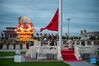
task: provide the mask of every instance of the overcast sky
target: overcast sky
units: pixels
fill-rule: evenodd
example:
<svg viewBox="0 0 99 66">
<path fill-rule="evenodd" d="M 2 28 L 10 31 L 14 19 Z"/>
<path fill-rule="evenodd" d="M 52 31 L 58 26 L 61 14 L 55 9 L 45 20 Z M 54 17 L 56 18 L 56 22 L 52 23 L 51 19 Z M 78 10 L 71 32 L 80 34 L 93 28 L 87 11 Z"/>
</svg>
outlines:
<svg viewBox="0 0 99 66">
<path fill-rule="evenodd" d="M 40 28 L 47 26 L 51 20 L 54 14 L 58 7 L 58 0 L 0 0 L 0 32 L 6 28 L 4 27 L 8 27 L 10 26 L 14 27 L 17 26 L 18 22 L 18 17 L 23 16 L 28 16 L 31 20 L 32 24 L 33 23 L 37 33 L 38 31 L 39 33 Z M 73 35 L 79 35 L 81 29 L 86 29 L 88 31 L 99 31 L 99 0 L 63 0 L 62 5 L 62 17 L 63 25 L 62 23 L 63 27 L 62 26 L 63 30 L 63 34 L 67 33 L 67 28 L 68 30 L 67 23 L 68 23 L 66 19 L 70 18 L 71 19 L 70 22 L 70 34 Z M 52 31 L 44 30 L 46 31 L 42 31 L 46 33 L 51 32 Z"/>
</svg>

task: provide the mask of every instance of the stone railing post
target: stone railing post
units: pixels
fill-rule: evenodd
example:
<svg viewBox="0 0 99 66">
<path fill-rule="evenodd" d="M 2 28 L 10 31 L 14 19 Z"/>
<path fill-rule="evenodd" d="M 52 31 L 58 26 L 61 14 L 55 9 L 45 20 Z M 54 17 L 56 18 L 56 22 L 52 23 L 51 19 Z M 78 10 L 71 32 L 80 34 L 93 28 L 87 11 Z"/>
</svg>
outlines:
<svg viewBox="0 0 99 66">
<path fill-rule="evenodd" d="M 88 41 L 85 41 L 85 47 L 89 46 L 88 45 Z"/>
<path fill-rule="evenodd" d="M 95 45 L 93 40 L 92 42 L 91 40 L 91 45 L 94 46 Z"/>
<path fill-rule="evenodd" d="M 77 45 L 77 41 L 75 39 L 74 43 L 75 47 Z"/>
<path fill-rule="evenodd" d="M 80 41 L 79 40 L 79 45 L 82 46 L 82 42 Z"/>
</svg>

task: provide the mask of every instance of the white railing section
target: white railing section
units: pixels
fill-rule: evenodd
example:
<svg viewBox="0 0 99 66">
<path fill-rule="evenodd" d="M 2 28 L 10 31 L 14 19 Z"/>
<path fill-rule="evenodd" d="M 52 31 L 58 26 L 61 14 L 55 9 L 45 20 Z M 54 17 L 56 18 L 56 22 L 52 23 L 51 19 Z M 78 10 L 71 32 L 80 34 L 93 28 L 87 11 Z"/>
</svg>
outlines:
<svg viewBox="0 0 99 66">
<path fill-rule="evenodd" d="M 49 53 L 53 54 L 57 54 L 57 46 L 40 46 L 40 53 L 44 53 L 45 54 Z"/>
<path fill-rule="evenodd" d="M 76 60 L 81 60 L 82 59 L 80 55 L 79 48 L 76 46 L 74 46 L 75 50 L 74 50 L 76 58 L 78 59 Z"/>
<path fill-rule="evenodd" d="M 99 49 L 98 45 L 94 45 L 94 42 L 93 41 L 87 42 L 89 41 L 84 41 L 83 45 L 81 41 L 75 41 L 75 47 L 74 45 L 75 55 L 78 60 L 82 59 L 81 58 L 80 54 L 88 53 L 91 54 L 95 54 L 95 53 L 97 49 L 98 47 Z"/>
<path fill-rule="evenodd" d="M 32 46 L 28 48 L 30 49 L 26 52 L 26 56 L 32 56 L 33 53 L 37 53 L 38 47 L 39 46 Z"/>
<path fill-rule="evenodd" d="M 39 46 L 31 46 L 27 52 L 26 53 L 27 56 L 32 55 L 30 54 L 35 53 L 46 54 L 50 53 L 48 54 L 57 54 L 58 50 L 57 52 L 57 46 L 41 46 L 37 45 Z"/>
<path fill-rule="evenodd" d="M 79 48 L 79 52 L 82 53 L 95 53 L 96 49 L 97 51 L 98 45 L 94 45 L 94 42 L 92 41 L 89 42 L 87 41 L 84 42 L 85 45 L 82 44 L 80 40 L 79 42 L 81 43 L 79 44 L 75 44 L 76 47 Z M 76 48 L 75 47 L 75 49 L 76 49 Z"/>
</svg>

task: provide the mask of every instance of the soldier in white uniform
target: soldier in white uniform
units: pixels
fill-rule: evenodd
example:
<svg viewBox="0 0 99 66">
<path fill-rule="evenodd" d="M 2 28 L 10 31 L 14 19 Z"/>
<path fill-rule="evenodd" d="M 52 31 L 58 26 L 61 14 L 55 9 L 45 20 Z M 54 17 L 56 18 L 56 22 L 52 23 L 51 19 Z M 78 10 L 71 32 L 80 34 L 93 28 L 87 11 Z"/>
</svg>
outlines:
<svg viewBox="0 0 99 66">
<path fill-rule="evenodd" d="M 67 41 L 69 49 L 72 50 L 73 49 L 72 45 L 73 47 L 73 41 L 71 40 L 69 40 Z"/>
</svg>

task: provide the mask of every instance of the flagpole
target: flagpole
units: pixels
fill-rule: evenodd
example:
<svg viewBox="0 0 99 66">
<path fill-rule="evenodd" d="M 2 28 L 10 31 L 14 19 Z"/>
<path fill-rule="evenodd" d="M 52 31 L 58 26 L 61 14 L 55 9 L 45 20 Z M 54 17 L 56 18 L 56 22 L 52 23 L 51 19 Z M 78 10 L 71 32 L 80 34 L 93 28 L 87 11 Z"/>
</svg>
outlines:
<svg viewBox="0 0 99 66">
<path fill-rule="evenodd" d="M 61 12 L 62 8 L 61 4 L 62 6 L 62 0 L 59 0 L 59 15 L 58 19 L 59 23 L 59 38 L 58 51 L 58 60 L 61 60 L 61 51 L 62 39 L 62 13 Z"/>
</svg>

